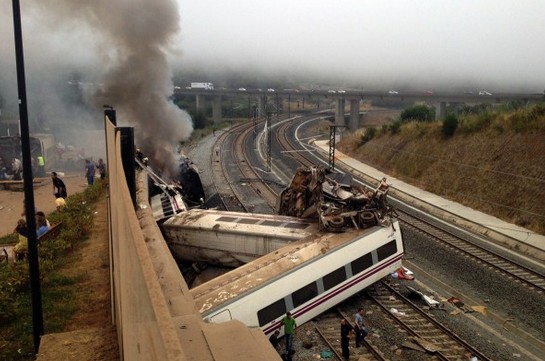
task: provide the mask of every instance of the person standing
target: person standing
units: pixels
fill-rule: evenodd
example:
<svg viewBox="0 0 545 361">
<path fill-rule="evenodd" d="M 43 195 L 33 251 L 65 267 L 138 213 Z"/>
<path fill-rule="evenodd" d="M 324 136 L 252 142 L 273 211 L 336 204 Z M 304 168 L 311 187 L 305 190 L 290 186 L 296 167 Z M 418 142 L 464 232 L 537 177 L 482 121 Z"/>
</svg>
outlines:
<svg viewBox="0 0 545 361">
<path fill-rule="evenodd" d="M 42 155 L 38 155 L 40 156 L 37 156 L 38 165 L 37 172 L 37 176 L 42 177 L 46 176 L 45 175 L 45 157 Z"/>
<path fill-rule="evenodd" d="M 100 179 L 103 180 L 106 176 L 106 164 L 104 163 L 102 158 L 99 158 L 98 162 L 96 166 L 100 176 Z"/>
<path fill-rule="evenodd" d="M 6 177 L 7 172 L 7 168 L 5 163 L 3 157 L 0 156 L 0 180 L 4 180 L 7 179 L 7 175 Z"/>
<path fill-rule="evenodd" d="M 287 312 L 285 317 L 281 320 L 281 323 L 284 327 L 284 331 L 286 342 L 286 353 L 289 357 L 292 354 L 293 350 L 293 338 L 296 326 L 296 320 L 295 320 L 290 312 Z"/>
<path fill-rule="evenodd" d="M 364 325 L 363 318 L 363 308 L 358 308 L 358 309 L 355 315 L 355 323 L 354 327 L 355 335 L 356 347 L 360 347 L 364 339 L 367 335 L 367 331 Z"/>
<path fill-rule="evenodd" d="M 21 180 L 22 178 L 22 164 L 20 160 L 18 158 L 14 157 L 12 160 L 11 168 L 13 176 L 13 180 Z"/>
<path fill-rule="evenodd" d="M 280 332 L 279 330 L 275 330 L 273 334 L 269 337 L 269 340 L 275 349 L 278 349 L 278 346 L 280 341 L 278 338 Z"/>
<path fill-rule="evenodd" d="M 92 162 L 88 159 L 85 160 L 85 165 L 87 182 L 89 186 L 93 185 L 94 181 L 94 177 L 95 171 L 94 163 Z"/>
<path fill-rule="evenodd" d="M 67 190 L 65 184 L 58 176 L 56 172 L 51 172 L 51 176 L 53 187 L 53 191 L 56 198 L 61 198 L 65 199 L 67 196 Z"/>
<path fill-rule="evenodd" d="M 340 322 L 341 326 L 341 345 L 342 353 L 343 357 L 347 360 L 349 360 L 349 339 L 350 335 L 353 331 L 353 328 L 343 317 Z"/>
</svg>

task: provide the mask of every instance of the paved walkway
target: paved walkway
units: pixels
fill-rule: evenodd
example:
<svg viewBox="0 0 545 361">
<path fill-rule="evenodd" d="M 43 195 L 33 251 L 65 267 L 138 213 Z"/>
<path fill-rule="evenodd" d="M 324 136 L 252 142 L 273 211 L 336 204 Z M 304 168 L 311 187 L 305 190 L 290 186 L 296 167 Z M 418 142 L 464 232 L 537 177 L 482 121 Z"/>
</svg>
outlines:
<svg viewBox="0 0 545 361">
<path fill-rule="evenodd" d="M 518 247 L 516 248 L 539 259 L 545 259 L 545 236 L 516 225 L 504 221 L 495 217 L 470 208 L 415 187 L 365 164 L 356 160 L 337 150 L 335 151 L 336 161 L 342 162 L 351 167 L 356 169 L 374 179 L 378 182 L 381 178 L 386 177 L 391 189 L 413 197 L 421 202 L 432 206 L 444 216 L 447 214 L 453 215 L 460 219 L 463 226 L 474 225 L 471 229 L 494 239 L 511 248 Z M 319 149 L 327 154 L 329 151 L 328 141 L 316 141 L 315 144 Z M 525 246 L 521 250 L 521 245 Z"/>
</svg>

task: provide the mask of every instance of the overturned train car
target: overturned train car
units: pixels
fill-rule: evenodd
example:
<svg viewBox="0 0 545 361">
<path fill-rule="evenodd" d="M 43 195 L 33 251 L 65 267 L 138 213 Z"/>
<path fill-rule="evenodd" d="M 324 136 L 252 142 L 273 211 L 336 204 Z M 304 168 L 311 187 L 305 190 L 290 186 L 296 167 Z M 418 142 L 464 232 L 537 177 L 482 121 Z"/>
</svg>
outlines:
<svg viewBox="0 0 545 361">
<path fill-rule="evenodd" d="M 292 243 L 249 263 L 190 290 L 204 319 L 209 322 L 218 323 L 236 319 L 251 327 L 260 327 L 268 336 L 276 330 L 282 331 L 281 320 L 289 310 L 294 315 L 299 325 L 308 321 L 347 298 L 400 268 L 404 250 L 400 228 L 396 220 L 387 224 L 341 233 L 318 234 Z"/>
</svg>

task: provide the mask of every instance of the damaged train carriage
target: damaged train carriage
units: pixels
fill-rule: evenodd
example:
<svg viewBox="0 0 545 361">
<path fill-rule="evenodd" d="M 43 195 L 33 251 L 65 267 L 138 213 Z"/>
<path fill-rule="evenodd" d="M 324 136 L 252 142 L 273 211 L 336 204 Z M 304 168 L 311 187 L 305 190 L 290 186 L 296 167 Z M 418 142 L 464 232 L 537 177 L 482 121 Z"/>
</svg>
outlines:
<svg viewBox="0 0 545 361">
<path fill-rule="evenodd" d="M 388 188 L 385 177 L 375 189 L 368 189 L 353 184 L 350 174 L 341 174 L 326 171 L 323 167 L 315 167 L 299 168 L 293 178 L 289 186 L 280 194 L 278 210 L 278 214 L 308 219 L 317 218 L 320 225 L 320 230 L 331 232 L 342 232 L 350 228 L 360 229 L 370 227 L 374 225 L 388 223 L 389 218 L 397 215 L 386 200 Z"/>
</svg>

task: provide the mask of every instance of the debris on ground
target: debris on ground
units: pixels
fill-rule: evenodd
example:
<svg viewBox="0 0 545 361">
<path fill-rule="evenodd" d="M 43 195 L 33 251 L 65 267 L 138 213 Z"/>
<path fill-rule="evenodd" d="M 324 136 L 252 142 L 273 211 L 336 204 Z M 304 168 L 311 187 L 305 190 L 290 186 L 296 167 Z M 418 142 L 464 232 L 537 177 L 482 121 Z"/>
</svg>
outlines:
<svg viewBox="0 0 545 361">
<path fill-rule="evenodd" d="M 441 303 L 433 298 L 433 296 L 428 296 L 412 287 L 408 286 L 405 287 L 410 291 L 410 295 L 415 296 L 421 299 L 430 307 L 436 308 L 440 308 L 441 304 Z"/>
</svg>

